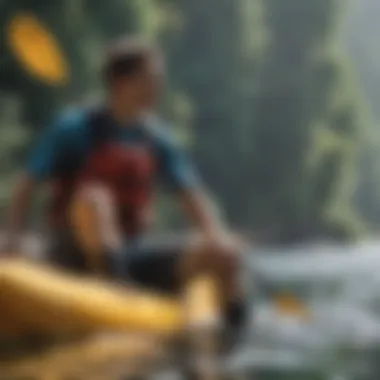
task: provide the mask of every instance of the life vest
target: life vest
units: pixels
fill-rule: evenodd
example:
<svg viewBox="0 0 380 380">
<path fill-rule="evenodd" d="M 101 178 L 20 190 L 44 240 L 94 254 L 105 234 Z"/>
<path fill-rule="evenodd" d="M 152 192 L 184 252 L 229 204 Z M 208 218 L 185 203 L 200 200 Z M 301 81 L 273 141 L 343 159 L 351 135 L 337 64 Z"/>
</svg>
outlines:
<svg viewBox="0 0 380 380">
<path fill-rule="evenodd" d="M 112 129 L 111 120 L 104 109 L 96 109 L 89 112 L 87 121 L 90 132 L 90 148 L 86 157 L 78 157 L 74 155 L 69 157 L 62 157 L 62 162 L 58 162 L 52 181 L 52 201 L 50 209 L 50 221 L 54 227 L 67 227 L 68 208 L 77 187 L 84 182 L 98 181 L 110 188 L 115 199 L 121 225 L 127 235 L 137 234 L 143 227 L 153 192 L 156 170 L 154 144 L 148 130 L 142 129 L 143 137 L 141 143 L 126 146 L 121 142 L 117 142 L 110 132 Z"/>
</svg>

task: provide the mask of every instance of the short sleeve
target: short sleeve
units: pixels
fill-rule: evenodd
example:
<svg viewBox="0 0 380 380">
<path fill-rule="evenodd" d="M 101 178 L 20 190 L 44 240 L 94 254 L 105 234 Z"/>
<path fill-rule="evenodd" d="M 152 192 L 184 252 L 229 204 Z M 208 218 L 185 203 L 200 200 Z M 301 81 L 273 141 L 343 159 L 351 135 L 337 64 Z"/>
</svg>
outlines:
<svg viewBox="0 0 380 380">
<path fill-rule="evenodd" d="M 46 180 L 52 175 L 61 157 L 63 157 L 70 145 L 70 141 L 72 133 L 73 119 L 68 117 L 61 116 L 54 121 L 44 132 L 37 143 L 33 148 L 26 164 L 26 172 L 36 180 Z"/>
</svg>

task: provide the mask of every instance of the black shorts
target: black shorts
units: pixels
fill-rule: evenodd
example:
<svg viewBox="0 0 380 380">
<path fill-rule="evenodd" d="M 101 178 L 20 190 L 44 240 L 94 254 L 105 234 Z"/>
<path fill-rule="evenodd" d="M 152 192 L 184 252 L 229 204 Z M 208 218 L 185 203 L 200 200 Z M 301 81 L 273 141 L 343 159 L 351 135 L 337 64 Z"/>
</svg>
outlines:
<svg viewBox="0 0 380 380">
<path fill-rule="evenodd" d="M 180 234 L 176 235 L 156 236 L 148 236 L 140 239 L 136 239 L 132 244 L 127 244 L 122 252 L 114 253 L 108 252 L 104 252 L 104 271 L 111 277 L 122 279 L 136 284 L 141 287 L 171 293 L 179 291 L 180 287 L 179 269 L 180 261 L 189 242 L 189 236 L 185 234 Z M 69 231 L 62 231 L 55 234 L 49 252 L 49 258 L 52 263 L 73 271 L 83 273 L 90 273 L 93 271 L 89 264 L 86 253 L 78 247 L 72 235 Z"/>
<path fill-rule="evenodd" d="M 156 236 L 146 237 L 126 246 L 124 252 L 118 254 L 104 253 L 105 265 L 104 270 L 110 277 L 122 279 L 141 288 L 176 295 L 180 292 L 181 288 L 179 273 L 180 262 L 191 239 L 191 234 L 176 234 L 178 235 Z M 75 272 L 90 273 L 94 271 L 89 267 L 85 252 L 79 249 L 70 233 L 65 231 L 55 235 L 49 251 L 49 257 L 52 263 Z M 231 335 L 235 338 L 240 335 L 235 332 L 243 328 L 248 315 L 246 300 L 242 298 L 226 306 L 224 314 L 230 331 L 236 331 Z"/>
</svg>

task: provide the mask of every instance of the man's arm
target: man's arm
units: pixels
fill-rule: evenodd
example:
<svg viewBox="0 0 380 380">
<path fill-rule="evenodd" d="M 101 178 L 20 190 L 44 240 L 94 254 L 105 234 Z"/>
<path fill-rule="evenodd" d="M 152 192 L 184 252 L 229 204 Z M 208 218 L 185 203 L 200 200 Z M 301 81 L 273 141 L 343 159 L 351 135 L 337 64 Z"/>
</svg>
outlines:
<svg viewBox="0 0 380 380">
<path fill-rule="evenodd" d="M 204 191 L 199 188 L 182 189 L 179 194 L 181 204 L 183 209 L 188 217 L 201 232 L 208 236 L 214 236 L 219 234 L 226 230 L 225 225 L 217 209 L 205 191 Z"/>
<path fill-rule="evenodd" d="M 36 181 L 31 176 L 26 173 L 22 173 L 16 183 L 11 199 L 6 222 L 6 236 L 5 249 L 10 251 L 6 254 L 11 254 L 17 244 L 19 235 L 30 205 L 32 196 L 36 185 Z"/>
<path fill-rule="evenodd" d="M 25 169 L 19 177 L 13 190 L 7 217 L 6 222 L 6 236 L 5 249 L 9 251 L 15 250 L 18 243 L 19 237 L 29 210 L 34 192 L 38 184 L 48 178 L 52 171 L 58 156 L 61 150 L 63 136 L 59 124 L 46 131 L 42 137 L 30 156 Z"/>
<path fill-rule="evenodd" d="M 212 236 L 222 233 L 225 229 L 223 222 L 215 206 L 205 191 L 197 174 L 191 162 L 183 150 L 172 141 L 167 139 L 161 142 L 160 149 L 160 158 L 159 162 L 162 176 L 165 182 L 174 193 L 178 195 L 182 207 L 186 215 L 195 226 L 199 229 L 201 233 Z"/>
</svg>

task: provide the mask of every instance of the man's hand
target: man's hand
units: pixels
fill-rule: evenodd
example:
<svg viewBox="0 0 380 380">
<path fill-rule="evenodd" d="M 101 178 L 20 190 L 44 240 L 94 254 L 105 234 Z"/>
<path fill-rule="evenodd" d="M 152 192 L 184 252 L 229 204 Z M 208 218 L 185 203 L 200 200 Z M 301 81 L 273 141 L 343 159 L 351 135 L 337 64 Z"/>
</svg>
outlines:
<svg viewBox="0 0 380 380">
<path fill-rule="evenodd" d="M 206 232 L 204 236 L 205 239 L 213 248 L 222 253 L 237 254 L 244 252 L 248 246 L 246 242 L 242 238 L 235 234 L 227 230 L 218 230 L 220 231 Z"/>
<path fill-rule="evenodd" d="M 216 211 L 216 209 L 205 193 L 201 191 L 186 191 L 182 193 L 181 202 L 185 212 L 189 218 L 195 224 L 206 244 L 208 244 L 213 251 L 217 251 L 223 254 L 239 254 L 246 250 L 248 246 L 242 238 L 231 232 L 229 230 L 225 225 Z"/>
</svg>

